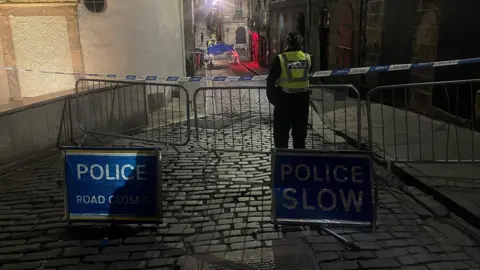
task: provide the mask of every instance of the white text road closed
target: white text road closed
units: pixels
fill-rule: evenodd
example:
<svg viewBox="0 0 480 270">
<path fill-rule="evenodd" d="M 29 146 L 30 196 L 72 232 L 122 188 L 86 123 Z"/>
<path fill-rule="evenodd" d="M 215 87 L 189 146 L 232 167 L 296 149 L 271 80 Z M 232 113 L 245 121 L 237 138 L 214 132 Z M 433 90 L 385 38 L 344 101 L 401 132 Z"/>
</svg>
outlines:
<svg viewBox="0 0 480 270">
<path fill-rule="evenodd" d="M 273 212 L 277 219 L 292 220 L 325 220 L 332 221 L 371 222 L 373 218 L 373 202 L 371 166 L 371 162 L 368 154 L 361 152 L 321 152 L 287 150 L 274 152 L 272 157 L 273 167 L 272 179 L 273 191 Z"/>
<path fill-rule="evenodd" d="M 136 221 L 147 220 L 152 221 L 158 216 L 159 210 L 157 202 L 159 164 L 158 159 L 158 152 L 154 150 L 117 148 L 111 149 L 95 149 L 84 150 L 75 149 L 70 152 L 66 150 L 65 165 L 65 172 L 68 202 L 67 215 L 74 221 L 76 217 L 83 220 L 97 220 L 102 219 L 109 220 L 116 219 Z"/>
<path fill-rule="evenodd" d="M 100 195 L 96 196 L 95 195 L 91 196 L 87 195 L 77 195 L 76 198 L 76 203 L 79 204 L 106 204 L 104 203 L 113 204 L 121 204 L 125 205 L 132 204 L 132 205 L 147 204 L 149 203 L 149 200 L 147 196 L 108 196 L 108 197 Z"/>
</svg>

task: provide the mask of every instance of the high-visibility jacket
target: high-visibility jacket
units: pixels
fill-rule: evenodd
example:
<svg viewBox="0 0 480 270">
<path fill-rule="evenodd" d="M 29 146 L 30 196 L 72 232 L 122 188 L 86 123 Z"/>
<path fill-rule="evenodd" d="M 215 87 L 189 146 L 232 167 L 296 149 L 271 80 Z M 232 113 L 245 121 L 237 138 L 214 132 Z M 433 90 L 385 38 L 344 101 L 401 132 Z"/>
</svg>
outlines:
<svg viewBox="0 0 480 270">
<path fill-rule="evenodd" d="M 216 42 L 217 44 L 216 40 L 212 39 L 211 38 L 208 42 L 208 47 L 212 46 L 217 45 Z"/>
<path fill-rule="evenodd" d="M 305 53 L 301 51 L 291 51 L 289 52 L 285 52 L 279 55 L 281 66 L 282 71 L 279 79 L 277 83 L 278 86 L 281 87 L 284 92 L 288 93 L 307 92 L 309 85 L 309 72 L 311 65 L 311 59 L 310 55 Z"/>
</svg>

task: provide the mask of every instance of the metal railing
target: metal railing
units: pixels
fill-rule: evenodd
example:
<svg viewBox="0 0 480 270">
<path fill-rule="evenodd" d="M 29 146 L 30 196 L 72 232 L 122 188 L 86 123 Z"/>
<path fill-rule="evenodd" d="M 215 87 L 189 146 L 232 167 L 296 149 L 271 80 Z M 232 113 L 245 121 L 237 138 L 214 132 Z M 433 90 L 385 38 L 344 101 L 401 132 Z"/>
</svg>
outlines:
<svg viewBox="0 0 480 270">
<path fill-rule="evenodd" d="M 76 85 L 76 110 L 72 110 L 78 115 L 72 118 L 77 120 L 81 130 L 85 133 L 84 139 L 90 135 L 94 136 L 101 135 L 109 137 L 128 139 L 175 146 L 186 145 L 190 140 L 190 122 L 189 95 L 187 90 L 182 85 L 154 83 L 113 81 L 105 80 L 79 79 Z"/>
<path fill-rule="evenodd" d="M 220 151 L 260 153 L 267 153 L 271 150 L 273 139 L 272 129 L 273 123 L 273 108 L 268 101 L 266 96 L 265 87 L 242 86 L 240 87 L 205 87 L 197 89 L 194 94 L 193 98 L 195 121 L 195 137 L 199 146 L 203 149 L 215 152 Z"/>
<path fill-rule="evenodd" d="M 387 162 L 401 162 L 456 163 L 478 163 L 480 159 L 480 139 L 479 126 L 475 122 L 475 96 L 480 84 L 480 80 L 461 80 L 455 81 L 404 84 L 375 87 L 367 93 L 368 114 L 368 139 L 371 150 L 378 159 Z"/>
<path fill-rule="evenodd" d="M 334 136 L 331 141 L 335 145 L 339 143 L 335 140 L 340 137 L 344 142 L 344 138 L 351 137 L 357 141 L 357 148 L 361 148 L 362 136 L 362 104 L 359 90 L 350 84 L 330 84 L 326 85 L 310 85 L 311 95 L 311 106 L 316 110 L 317 114 L 321 119 L 321 130 L 320 134 L 326 135 L 329 132 L 339 136 Z"/>
<path fill-rule="evenodd" d="M 234 86 L 230 87 L 204 87 L 196 90 L 193 97 L 195 121 L 195 137 L 199 146 L 218 157 L 220 152 L 231 152 L 269 154 L 274 147 L 273 130 L 274 109 L 268 100 L 266 94 L 266 88 L 262 86 Z M 309 149 L 346 149 L 348 143 L 340 135 L 350 133 L 349 129 L 355 126 L 355 130 L 361 130 L 360 105 L 360 96 L 358 90 L 351 85 L 323 85 L 311 87 L 311 107 L 308 118 L 309 126 L 306 142 Z"/>
</svg>

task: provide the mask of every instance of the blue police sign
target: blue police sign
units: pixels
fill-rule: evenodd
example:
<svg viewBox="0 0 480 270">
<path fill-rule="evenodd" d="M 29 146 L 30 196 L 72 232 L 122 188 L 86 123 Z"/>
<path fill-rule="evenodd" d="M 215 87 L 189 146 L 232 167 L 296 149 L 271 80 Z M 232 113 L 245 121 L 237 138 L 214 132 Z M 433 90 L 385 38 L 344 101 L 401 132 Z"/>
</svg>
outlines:
<svg viewBox="0 0 480 270">
<path fill-rule="evenodd" d="M 66 204 L 66 213 L 67 221 L 111 221 L 158 222 L 160 217 L 159 182 L 159 154 L 157 150 L 153 149 L 107 148 L 64 148 L 64 168 Z"/>
<path fill-rule="evenodd" d="M 374 224 L 374 209 L 372 185 L 372 163 L 369 155 L 365 152 L 356 151 L 322 152 L 310 150 L 277 150 L 272 153 L 272 215 L 275 222 L 325 223 L 369 225 Z"/>
</svg>

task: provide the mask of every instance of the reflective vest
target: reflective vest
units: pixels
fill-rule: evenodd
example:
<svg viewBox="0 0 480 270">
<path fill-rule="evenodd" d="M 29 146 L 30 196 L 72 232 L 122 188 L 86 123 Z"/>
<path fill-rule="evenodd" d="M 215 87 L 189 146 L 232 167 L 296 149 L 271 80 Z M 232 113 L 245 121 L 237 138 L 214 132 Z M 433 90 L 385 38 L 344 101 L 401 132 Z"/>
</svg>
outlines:
<svg viewBox="0 0 480 270">
<path fill-rule="evenodd" d="M 216 40 L 214 40 L 212 39 L 208 41 L 208 47 L 210 47 L 216 45 Z"/>
<path fill-rule="evenodd" d="M 281 66 L 282 71 L 279 79 L 277 83 L 278 86 L 281 87 L 284 92 L 289 93 L 307 92 L 309 85 L 309 70 L 311 66 L 311 59 L 310 55 L 305 53 L 301 51 L 292 51 L 290 52 L 285 52 L 279 55 Z"/>
</svg>

